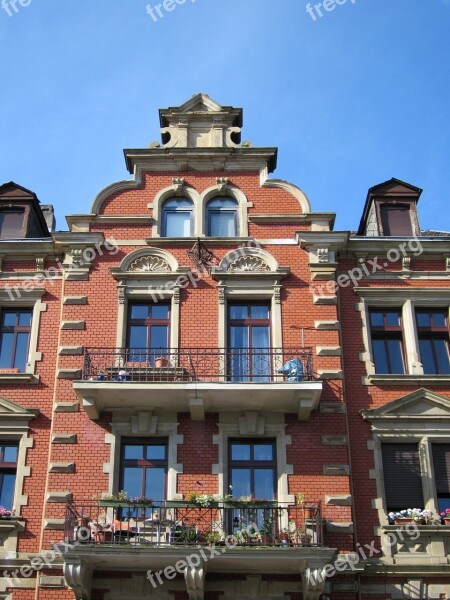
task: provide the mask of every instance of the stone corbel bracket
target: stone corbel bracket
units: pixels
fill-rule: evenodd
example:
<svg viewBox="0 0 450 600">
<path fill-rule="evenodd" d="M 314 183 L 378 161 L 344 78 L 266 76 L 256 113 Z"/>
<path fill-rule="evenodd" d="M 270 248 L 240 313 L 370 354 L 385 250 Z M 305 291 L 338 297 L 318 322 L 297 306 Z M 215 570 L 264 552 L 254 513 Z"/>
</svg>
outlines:
<svg viewBox="0 0 450 600">
<path fill-rule="evenodd" d="M 188 595 L 189 593 L 189 600 L 204 600 L 205 577 L 205 573 L 204 568 L 202 563 L 198 566 L 189 566 L 184 570 L 184 574 Z"/>
<path fill-rule="evenodd" d="M 66 560 L 64 567 L 64 576 L 68 586 L 71 588 L 74 593 L 76 600 L 90 600 L 91 596 L 92 576 L 92 570 L 85 561 L 77 559 Z"/>
<path fill-rule="evenodd" d="M 64 258 L 65 280 L 88 280 L 92 263 L 96 257 L 104 255 L 104 250 L 103 246 L 105 239 L 103 233 L 87 233 L 79 232 L 75 233 L 69 232 L 59 232 L 53 235 L 55 246 L 59 254 L 63 254 Z"/>
</svg>

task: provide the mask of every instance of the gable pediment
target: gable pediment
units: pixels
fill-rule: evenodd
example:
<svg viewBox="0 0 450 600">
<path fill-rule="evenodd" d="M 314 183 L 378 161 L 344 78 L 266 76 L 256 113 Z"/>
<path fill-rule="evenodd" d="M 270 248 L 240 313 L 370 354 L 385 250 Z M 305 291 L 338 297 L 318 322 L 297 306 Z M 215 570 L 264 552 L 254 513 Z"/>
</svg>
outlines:
<svg viewBox="0 0 450 600">
<path fill-rule="evenodd" d="M 39 409 L 34 409 L 26 408 L 3 397 L 0 397 L 0 419 L 6 419 L 4 418 L 13 419 L 22 419 L 29 420 L 35 418 L 39 413 Z"/>
<path fill-rule="evenodd" d="M 450 398 L 423 388 L 402 397 L 375 409 L 361 411 L 361 414 L 365 420 L 371 422 L 379 420 L 394 420 L 398 419 L 405 420 L 441 420 L 446 419 L 450 420 Z"/>
</svg>

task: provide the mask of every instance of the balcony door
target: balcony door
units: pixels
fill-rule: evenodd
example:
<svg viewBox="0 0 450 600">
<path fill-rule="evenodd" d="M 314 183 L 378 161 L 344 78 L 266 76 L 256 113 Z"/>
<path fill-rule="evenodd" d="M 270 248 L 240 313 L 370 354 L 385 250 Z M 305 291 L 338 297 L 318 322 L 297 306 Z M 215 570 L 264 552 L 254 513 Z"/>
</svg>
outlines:
<svg viewBox="0 0 450 600">
<path fill-rule="evenodd" d="M 140 362 L 153 365 L 155 357 L 168 355 L 170 328 L 170 303 L 130 303 L 128 309 L 127 347 L 129 350 L 128 360 L 132 362 Z"/>
<path fill-rule="evenodd" d="M 269 304 L 255 303 L 249 304 L 237 303 L 228 305 L 228 376 L 230 381 L 246 381 L 265 382 L 270 381 L 271 370 L 270 313 Z"/>
</svg>

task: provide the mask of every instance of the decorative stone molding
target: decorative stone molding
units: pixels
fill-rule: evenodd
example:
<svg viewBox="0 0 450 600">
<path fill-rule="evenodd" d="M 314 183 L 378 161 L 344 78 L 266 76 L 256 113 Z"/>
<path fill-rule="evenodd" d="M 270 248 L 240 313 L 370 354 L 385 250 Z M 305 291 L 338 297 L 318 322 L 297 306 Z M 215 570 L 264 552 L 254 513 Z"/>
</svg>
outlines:
<svg viewBox="0 0 450 600">
<path fill-rule="evenodd" d="M 319 370 L 317 371 L 319 379 L 326 380 L 342 380 L 343 378 L 343 374 L 342 370 L 333 370 L 330 369 L 326 370 Z"/>
<path fill-rule="evenodd" d="M 82 374 L 82 370 L 80 369 L 58 369 L 57 374 L 57 378 L 60 379 L 72 380 L 76 380 L 80 379 Z"/>
<path fill-rule="evenodd" d="M 128 271 L 131 272 L 170 272 L 171 270 L 169 263 L 162 257 L 149 255 L 137 259 L 129 266 Z"/>
<path fill-rule="evenodd" d="M 245 272 L 270 272 L 270 268 L 267 263 L 263 261 L 260 257 L 252 256 L 245 256 L 237 259 L 232 263 L 228 267 L 228 272 L 240 273 Z"/>
<path fill-rule="evenodd" d="M 340 346 L 317 346 L 316 348 L 316 352 L 317 356 L 341 356 L 342 354 L 342 350 Z"/>
<path fill-rule="evenodd" d="M 74 593 L 76 600 L 90 600 L 91 595 L 92 577 L 92 570 L 85 561 L 78 559 L 66 559 L 64 566 L 64 574 L 65 580 Z"/>
<path fill-rule="evenodd" d="M 46 501 L 49 503 L 66 503 L 72 499 L 72 492 L 70 491 L 61 491 L 59 492 L 47 492 L 46 495 Z"/>
<path fill-rule="evenodd" d="M 348 440 L 346 435 L 322 435 L 321 438 L 321 445 L 327 446 L 346 445 L 348 444 Z"/>
<path fill-rule="evenodd" d="M 339 321 L 335 320 L 329 321 L 317 320 L 315 321 L 314 322 L 314 326 L 316 330 L 338 330 L 340 326 Z"/>
<path fill-rule="evenodd" d="M 334 476 L 349 476 L 350 472 L 349 465 L 343 464 L 327 464 L 323 466 L 323 475 Z"/>
<path fill-rule="evenodd" d="M 49 473 L 68 473 L 72 474 L 75 473 L 75 463 L 67 462 L 56 462 L 54 463 L 50 463 L 49 468 Z"/>
<path fill-rule="evenodd" d="M 315 305 L 336 305 L 337 303 L 337 296 L 321 296 L 313 295 L 313 301 Z"/>
<path fill-rule="evenodd" d="M 217 177 L 216 180 L 217 185 L 217 189 L 219 193 L 223 191 L 229 183 L 229 179 L 226 177 Z"/>
<path fill-rule="evenodd" d="M 328 402 L 324 402 L 319 404 L 319 412 L 322 414 L 332 414 L 345 413 L 346 411 L 346 405 L 342 403 L 338 402 L 326 403 Z"/>
<path fill-rule="evenodd" d="M 351 495 L 345 494 L 325 494 L 325 504 L 328 506 L 352 506 L 352 499 Z"/>
<path fill-rule="evenodd" d="M 61 356 L 82 356 L 83 354 L 83 346 L 61 346 L 59 349 L 58 354 Z"/>
<path fill-rule="evenodd" d="M 40 575 L 39 580 L 39 588 L 65 588 L 65 581 L 64 577 L 54 576 L 50 576 Z"/>
<path fill-rule="evenodd" d="M 67 321 L 63 320 L 61 324 L 61 329 L 64 330 L 84 330 L 85 328 L 85 322 L 84 320 L 72 321 Z"/>
<path fill-rule="evenodd" d="M 205 582 L 205 573 L 203 564 L 196 567 L 189 566 L 184 569 L 184 576 L 186 584 L 188 595 L 189 593 L 189 600 L 204 600 Z"/>
<path fill-rule="evenodd" d="M 87 296 L 65 296 L 63 302 L 64 305 L 87 305 Z"/>
<path fill-rule="evenodd" d="M 240 435 L 264 435 L 265 431 L 265 425 L 266 421 L 265 417 L 262 417 L 258 412 L 254 411 L 245 412 L 243 416 L 239 417 L 239 431 Z"/>
<path fill-rule="evenodd" d="M 52 444 L 76 444 L 77 442 L 77 434 L 71 434 L 53 433 L 52 436 L 51 440 Z"/>
<path fill-rule="evenodd" d="M 79 402 L 57 402 L 55 405 L 54 412 L 59 413 L 74 413 L 79 412 Z"/>
<path fill-rule="evenodd" d="M 182 176 L 178 178 L 173 178 L 172 181 L 172 185 L 173 189 L 176 194 L 181 194 L 185 184 L 185 180 Z"/>
<path fill-rule="evenodd" d="M 316 569 L 306 568 L 302 573 L 302 582 L 303 600 L 319 600 L 325 589 L 325 584 L 327 580 L 326 567 L 321 567 Z"/>
<path fill-rule="evenodd" d="M 52 235 L 57 252 L 64 255 L 64 276 L 66 280 L 88 280 L 93 261 L 96 256 L 104 251 L 101 248 L 105 241 L 103 233 L 99 233 L 79 232 L 57 232 Z"/>
<path fill-rule="evenodd" d="M 351 522 L 337 522 L 325 521 L 325 528 L 328 534 L 330 533 L 352 534 L 354 530 L 353 523 Z"/>
<path fill-rule="evenodd" d="M 64 530 L 65 528 L 65 519 L 48 518 L 44 518 L 44 529 L 49 530 Z"/>
</svg>

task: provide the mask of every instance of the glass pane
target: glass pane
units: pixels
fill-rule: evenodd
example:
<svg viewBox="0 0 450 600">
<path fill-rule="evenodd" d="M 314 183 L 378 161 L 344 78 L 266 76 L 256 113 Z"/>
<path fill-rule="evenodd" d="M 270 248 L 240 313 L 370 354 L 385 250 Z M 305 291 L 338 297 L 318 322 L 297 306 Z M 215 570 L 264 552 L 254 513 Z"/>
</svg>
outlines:
<svg viewBox="0 0 450 600">
<path fill-rule="evenodd" d="M 439 327 L 445 327 L 446 325 L 446 313 L 444 312 L 434 312 L 433 315 L 433 322 L 434 326 Z"/>
<path fill-rule="evenodd" d="M 253 326 L 252 329 L 252 348 L 268 349 L 270 347 L 269 340 L 269 326 Z M 266 358 L 267 361 L 267 355 Z"/>
<path fill-rule="evenodd" d="M 31 322 L 31 313 L 29 312 L 21 312 L 19 316 L 19 325 L 22 326 L 30 326 Z"/>
<path fill-rule="evenodd" d="M 436 355 L 436 359 L 438 364 L 438 372 L 443 375 L 450 374 L 450 365 L 449 360 L 448 345 L 445 339 L 434 339 L 434 346 Z"/>
<path fill-rule="evenodd" d="M 231 476 L 232 493 L 233 497 L 238 498 L 242 496 L 251 496 L 251 469 L 232 469 Z"/>
<path fill-rule="evenodd" d="M 386 324 L 389 326 L 399 326 L 400 324 L 400 316 L 398 312 L 386 312 Z"/>
<path fill-rule="evenodd" d="M 373 339 L 372 344 L 373 354 L 375 365 L 375 370 L 377 374 L 385 374 L 389 373 L 386 353 L 384 340 Z"/>
<path fill-rule="evenodd" d="M 141 304 L 143 305 L 132 305 L 131 310 L 131 318 L 134 319 L 147 319 L 149 316 L 149 308 L 151 308 L 147 305 Z"/>
<path fill-rule="evenodd" d="M 424 374 L 436 374 L 436 367 L 433 355 L 432 343 L 430 339 L 419 339 L 419 344 L 421 360 L 424 370 Z"/>
<path fill-rule="evenodd" d="M 24 210 L 19 209 L 15 210 L 6 210 L 0 211 L 0 229 L 2 237 L 8 237 L 13 238 L 17 236 L 21 235 L 22 231 L 24 215 Z"/>
<path fill-rule="evenodd" d="M 430 317 L 429 313 L 425 313 L 419 312 L 416 314 L 417 318 L 417 322 L 419 327 L 430 327 L 431 323 L 430 322 Z"/>
<path fill-rule="evenodd" d="M 274 473 L 273 469 L 255 469 L 254 474 L 254 482 L 255 487 L 254 494 L 255 498 L 259 498 L 263 499 L 272 500 L 274 496 Z"/>
<path fill-rule="evenodd" d="M 4 462 L 8 462 L 15 463 L 17 462 L 18 448 L 14 446 L 5 446 L 4 451 Z"/>
<path fill-rule="evenodd" d="M 12 351 L 14 339 L 14 333 L 3 333 L 1 338 L 0 357 L 0 368 L 11 368 L 12 360 Z"/>
<path fill-rule="evenodd" d="M 11 473 L 2 475 L 2 482 L 0 494 L 0 505 L 7 509 L 7 510 L 11 510 L 12 508 L 14 497 L 14 491 L 16 475 L 15 473 Z"/>
<path fill-rule="evenodd" d="M 269 461 L 273 460 L 273 446 L 270 444 L 258 445 L 260 444 L 254 446 L 254 460 L 261 461 Z"/>
<path fill-rule="evenodd" d="M 16 323 L 17 315 L 16 313 L 6 312 L 5 314 L 4 312 L 4 317 L 3 322 L 4 326 L 14 326 Z"/>
<path fill-rule="evenodd" d="M 29 333 L 18 333 L 17 336 L 16 349 L 16 353 L 14 363 L 14 368 L 16 368 L 23 372 L 25 371 L 28 355 L 28 351 Z"/>
<path fill-rule="evenodd" d="M 246 305 L 230 305 L 229 309 L 230 319 L 238 319 L 242 320 L 248 318 L 248 306 Z"/>
<path fill-rule="evenodd" d="M 165 469 L 161 467 L 146 468 L 146 481 L 145 496 L 153 500 L 160 501 L 165 499 Z"/>
<path fill-rule="evenodd" d="M 209 217 L 209 236 L 218 237 L 231 237 L 236 236 L 236 217 L 234 211 L 232 212 L 210 212 Z"/>
<path fill-rule="evenodd" d="M 129 330 L 129 348 L 147 348 L 147 332 L 148 330 L 146 326 L 131 326 Z"/>
<path fill-rule="evenodd" d="M 240 460 L 238 461 L 245 460 L 251 460 L 251 446 L 248 444 L 235 444 L 233 443 L 231 447 L 231 460 L 235 461 Z"/>
<path fill-rule="evenodd" d="M 166 212 L 165 231 L 165 237 L 190 237 L 191 234 L 190 230 L 191 216 L 191 212 Z"/>
<path fill-rule="evenodd" d="M 138 497 L 142 496 L 142 478 L 144 472 L 142 468 L 138 467 L 125 467 L 123 470 L 123 488 L 128 494 L 131 498 Z"/>
<path fill-rule="evenodd" d="M 187 208 L 192 208 L 193 204 L 193 203 L 190 199 L 177 197 L 178 198 L 173 198 L 164 202 L 164 209 L 168 208 L 175 209 L 182 208 L 180 209 Z"/>
<path fill-rule="evenodd" d="M 246 327 L 235 326 L 230 328 L 230 340 L 229 373 L 234 381 L 244 381 L 248 377 L 250 364 L 249 363 L 248 338 L 248 328 Z"/>
<path fill-rule="evenodd" d="M 248 332 L 248 327 L 244 326 L 232 326 L 230 329 L 230 347 L 234 349 L 248 349 L 249 345 Z"/>
<path fill-rule="evenodd" d="M 168 345 L 168 325 L 161 325 L 156 326 L 152 326 L 151 328 L 150 347 L 153 349 L 167 349 Z"/>
<path fill-rule="evenodd" d="M 400 374 L 404 374 L 404 369 L 402 353 L 402 346 L 400 340 L 392 339 L 388 339 L 388 346 L 391 365 L 391 373 Z"/>
<path fill-rule="evenodd" d="M 375 327 L 380 327 L 384 326 L 384 314 L 381 312 L 371 312 L 370 315 L 371 325 Z"/>
<path fill-rule="evenodd" d="M 152 319 L 168 319 L 169 317 L 169 306 L 165 304 L 156 304 L 152 305 L 151 310 Z"/>
<path fill-rule="evenodd" d="M 165 460 L 166 456 L 166 445 L 156 446 L 151 445 L 153 446 L 147 446 L 147 459 L 158 460 Z"/>
<path fill-rule="evenodd" d="M 254 305 L 252 306 L 251 307 L 251 318 L 254 319 L 269 319 L 269 307 L 266 305 Z"/>
<path fill-rule="evenodd" d="M 124 458 L 128 460 L 133 459 L 143 459 L 144 457 L 144 446 L 140 445 L 126 445 L 124 451 Z"/>
<path fill-rule="evenodd" d="M 232 208 L 236 208 L 237 206 L 237 201 L 231 198 L 225 198 L 216 198 L 208 202 L 208 208 L 219 208 L 223 207 Z"/>
</svg>

